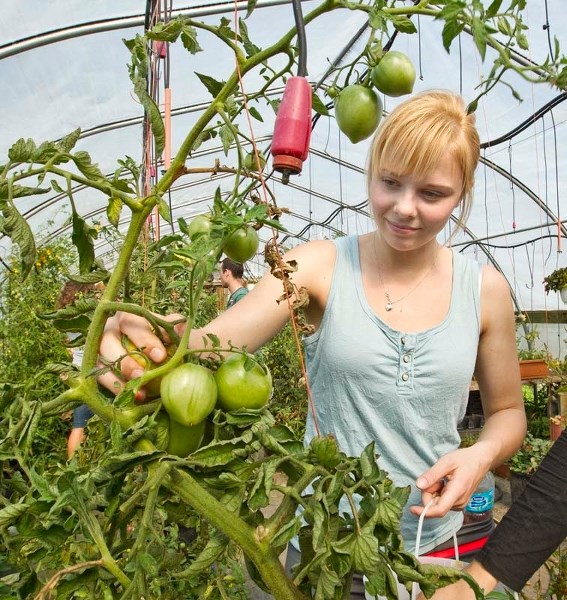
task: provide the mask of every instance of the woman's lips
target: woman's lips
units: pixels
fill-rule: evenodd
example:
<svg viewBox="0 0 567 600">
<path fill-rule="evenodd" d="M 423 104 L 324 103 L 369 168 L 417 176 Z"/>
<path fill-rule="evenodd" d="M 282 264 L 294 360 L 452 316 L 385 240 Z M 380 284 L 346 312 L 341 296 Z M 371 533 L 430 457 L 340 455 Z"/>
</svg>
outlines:
<svg viewBox="0 0 567 600">
<path fill-rule="evenodd" d="M 409 234 L 414 232 L 418 230 L 415 228 L 405 225 L 398 224 L 390 221 L 387 221 L 392 230 L 403 234 Z"/>
</svg>

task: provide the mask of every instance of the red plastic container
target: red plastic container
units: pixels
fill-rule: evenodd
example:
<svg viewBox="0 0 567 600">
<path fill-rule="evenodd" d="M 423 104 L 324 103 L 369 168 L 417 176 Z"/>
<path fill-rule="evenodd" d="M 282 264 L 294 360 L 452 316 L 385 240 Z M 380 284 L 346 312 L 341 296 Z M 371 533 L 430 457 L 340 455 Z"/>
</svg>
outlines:
<svg viewBox="0 0 567 600">
<path fill-rule="evenodd" d="M 276 118 L 271 149 L 274 169 L 283 173 L 285 181 L 292 174 L 300 173 L 304 162 L 308 155 L 311 131 L 312 90 L 306 78 L 297 76 L 291 78 L 287 81 L 282 100 Z"/>
</svg>

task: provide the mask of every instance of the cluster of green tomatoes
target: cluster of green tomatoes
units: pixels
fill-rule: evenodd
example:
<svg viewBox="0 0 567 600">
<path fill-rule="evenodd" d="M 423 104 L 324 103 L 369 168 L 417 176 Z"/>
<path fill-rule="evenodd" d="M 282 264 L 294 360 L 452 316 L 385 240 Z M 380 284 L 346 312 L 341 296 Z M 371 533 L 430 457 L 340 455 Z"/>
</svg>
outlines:
<svg viewBox="0 0 567 600">
<path fill-rule="evenodd" d="M 416 76 L 416 71 L 409 57 L 402 52 L 394 51 L 387 51 L 372 68 L 370 72 L 370 81 L 372 85 L 355 84 L 346 86 L 340 91 L 333 87 L 327 90 L 328 95 L 335 99 L 335 118 L 340 129 L 349 139 L 353 143 L 357 143 L 369 137 L 376 130 L 382 115 L 382 103 L 374 88 L 380 92 L 392 97 L 398 97 L 412 92 Z"/>
<path fill-rule="evenodd" d="M 206 434 L 208 416 L 217 408 L 227 412 L 242 409 L 261 409 L 267 404 L 272 394 L 272 379 L 269 369 L 249 353 L 233 351 L 222 359 L 216 371 L 197 363 L 186 362 L 172 369 L 161 377 L 156 377 L 148 382 L 146 389 L 148 398 L 161 398 L 163 410 L 158 413 L 156 448 L 177 456 L 186 457 L 201 446 Z M 150 370 L 158 366 L 126 338 L 125 344 L 131 356 L 145 368 Z M 176 349 L 171 346 L 167 349 L 170 354 Z"/>
</svg>

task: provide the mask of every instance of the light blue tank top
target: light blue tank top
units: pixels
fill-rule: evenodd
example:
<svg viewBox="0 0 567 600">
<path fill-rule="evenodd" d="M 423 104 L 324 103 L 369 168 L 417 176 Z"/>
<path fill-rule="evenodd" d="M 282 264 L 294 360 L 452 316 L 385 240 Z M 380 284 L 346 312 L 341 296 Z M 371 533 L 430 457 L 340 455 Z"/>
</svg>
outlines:
<svg viewBox="0 0 567 600">
<path fill-rule="evenodd" d="M 369 442 L 375 441 L 379 465 L 398 486 L 411 485 L 411 494 L 401 520 L 402 534 L 406 550 L 414 551 L 418 518 L 409 512 L 409 505 L 421 505 L 421 493 L 415 485 L 416 479 L 442 456 L 458 447 L 460 442 L 457 426 L 465 414 L 470 384 L 476 360 L 480 328 L 480 265 L 454 252 L 452 296 L 448 313 L 439 325 L 419 333 L 394 331 L 375 314 L 365 298 L 359 259 L 358 236 L 335 239 L 337 255 L 330 291 L 321 324 L 317 332 L 303 339 L 308 375 L 321 435 L 334 434 L 343 453 L 358 457 Z M 462 523 L 462 512 L 451 512 L 442 519 L 424 519 L 420 555 L 450 538 Z M 307 444 L 315 435 L 313 417 L 309 411 L 305 439 Z M 348 503 L 340 511 L 349 512 Z"/>
</svg>

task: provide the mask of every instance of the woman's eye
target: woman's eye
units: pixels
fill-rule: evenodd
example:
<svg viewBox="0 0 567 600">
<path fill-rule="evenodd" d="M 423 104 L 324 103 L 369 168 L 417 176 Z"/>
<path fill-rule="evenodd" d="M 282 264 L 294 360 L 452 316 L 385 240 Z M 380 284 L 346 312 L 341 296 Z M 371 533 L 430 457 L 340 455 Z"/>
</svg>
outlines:
<svg viewBox="0 0 567 600">
<path fill-rule="evenodd" d="M 425 190 L 422 192 L 424 197 L 431 200 L 435 200 L 441 198 L 442 196 L 443 195 L 439 192 L 434 190 Z"/>
<path fill-rule="evenodd" d="M 394 187 L 397 185 L 397 181 L 389 178 L 382 178 L 382 183 L 387 187 Z"/>
</svg>

